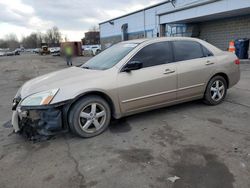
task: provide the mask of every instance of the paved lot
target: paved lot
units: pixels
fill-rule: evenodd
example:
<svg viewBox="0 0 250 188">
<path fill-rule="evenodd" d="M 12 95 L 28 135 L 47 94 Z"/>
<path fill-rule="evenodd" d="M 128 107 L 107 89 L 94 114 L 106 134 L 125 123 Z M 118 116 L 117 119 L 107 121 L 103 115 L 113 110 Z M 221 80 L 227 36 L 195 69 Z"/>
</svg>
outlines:
<svg viewBox="0 0 250 188">
<path fill-rule="evenodd" d="M 188 103 L 136 115 L 112 123 L 108 131 L 97 137 L 89 139 L 83 139 L 76 137 L 70 133 L 58 136 L 52 140 L 39 143 L 29 142 L 17 135 L 11 134 L 11 129 L 8 122 L 11 117 L 11 101 L 17 90 L 25 81 L 39 75 L 66 67 L 64 60 L 59 57 L 54 58 L 49 56 L 23 55 L 19 57 L 0 57 L 0 64 L 0 172 L 0 187 L 22 187 L 27 188 L 32 187 L 78 187 L 82 188 L 89 187 L 111 188 L 115 187 L 124 188 L 142 187 L 187 188 L 250 188 L 250 77 L 250 65 L 242 65 L 242 78 L 239 84 L 230 90 L 224 103 L 216 107 L 207 106 L 198 101 Z M 75 63 L 85 62 L 87 58 L 75 58 Z M 176 176 L 181 178 L 174 183 L 167 179 Z"/>
</svg>

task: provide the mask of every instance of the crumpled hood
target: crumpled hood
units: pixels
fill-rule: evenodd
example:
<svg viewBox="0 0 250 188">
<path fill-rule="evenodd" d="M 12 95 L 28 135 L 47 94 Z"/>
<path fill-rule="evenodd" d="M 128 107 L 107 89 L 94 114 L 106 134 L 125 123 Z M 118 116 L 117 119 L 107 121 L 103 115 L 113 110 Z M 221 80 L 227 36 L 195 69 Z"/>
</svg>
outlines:
<svg viewBox="0 0 250 188">
<path fill-rule="evenodd" d="M 58 71 L 54 72 L 41 76 L 38 77 L 26 82 L 23 86 L 20 92 L 22 98 L 24 98 L 30 95 L 38 92 L 45 91 L 50 89 L 54 89 L 58 88 L 61 90 L 73 85 L 76 83 L 82 82 L 82 84 L 93 80 L 102 76 L 105 71 L 93 70 L 84 69 L 80 67 L 70 67 L 72 68 L 68 68 Z"/>
</svg>

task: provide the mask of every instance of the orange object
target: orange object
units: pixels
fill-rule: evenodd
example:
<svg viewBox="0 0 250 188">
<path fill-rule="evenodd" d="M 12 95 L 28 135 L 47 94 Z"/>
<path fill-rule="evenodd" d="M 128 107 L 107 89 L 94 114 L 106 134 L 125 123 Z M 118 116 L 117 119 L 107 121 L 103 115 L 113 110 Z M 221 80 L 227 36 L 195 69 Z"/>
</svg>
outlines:
<svg viewBox="0 0 250 188">
<path fill-rule="evenodd" d="M 48 96 L 43 102 L 42 104 L 45 105 L 47 105 L 52 101 L 53 97 L 54 96 Z"/>
<path fill-rule="evenodd" d="M 234 53 L 235 53 L 235 49 L 236 51 L 235 46 L 235 45 L 234 41 L 230 41 L 229 46 L 229 47 L 228 51 Z"/>
</svg>

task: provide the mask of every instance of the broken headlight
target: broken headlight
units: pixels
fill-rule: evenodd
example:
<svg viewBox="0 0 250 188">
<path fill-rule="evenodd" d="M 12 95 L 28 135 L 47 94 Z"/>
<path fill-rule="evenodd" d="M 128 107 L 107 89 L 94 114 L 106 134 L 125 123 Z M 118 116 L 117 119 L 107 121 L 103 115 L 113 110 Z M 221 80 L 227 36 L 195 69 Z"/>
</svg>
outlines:
<svg viewBox="0 0 250 188">
<path fill-rule="evenodd" d="M 50 104 L 50 103 L 55 96 L 59 90 L 60 89 L 53 89 L 49 90 L 41 92 L 31 95 L 27 97 L 21 102 L 21 106 L 33 106 L 46 105 Z"/>
<path fill-rule="evenodd" d="M 23 88 L 20 87 L 17 92 L 13 100 L 12 106 L 12 110 L 16 110 L 16 108 L 21 100 L 21 89 Z"/>
</svg>

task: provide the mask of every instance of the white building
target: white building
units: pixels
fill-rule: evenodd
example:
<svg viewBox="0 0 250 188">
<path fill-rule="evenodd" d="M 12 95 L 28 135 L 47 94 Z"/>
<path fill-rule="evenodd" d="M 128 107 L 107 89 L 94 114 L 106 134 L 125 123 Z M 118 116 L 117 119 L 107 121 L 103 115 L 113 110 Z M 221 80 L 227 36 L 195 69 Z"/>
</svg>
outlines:
<svg viewBox="0 0 250 188">
<path fill-rule="evenodd" d="M 100 31 L 101 43 L 104 48 L 108 47 L 113 44 L 125 40 L 135 39 L 137 38 L 165 36 L 186 36 L 197 37 L 206 40 L 224 50 L 228 48 L 229 41 L 239 38 L 250 38 L 250 0 L 168 0 L 150 7 L 116 18 L 100 23 Z"/>
</svg>

